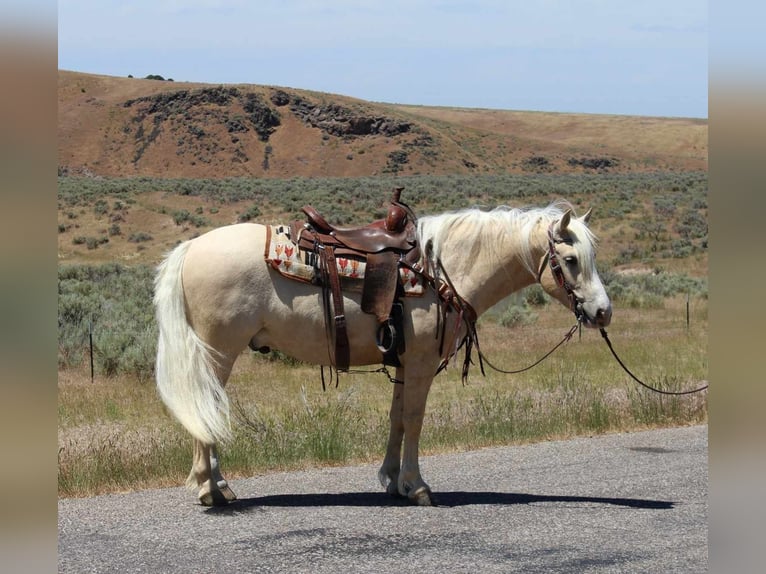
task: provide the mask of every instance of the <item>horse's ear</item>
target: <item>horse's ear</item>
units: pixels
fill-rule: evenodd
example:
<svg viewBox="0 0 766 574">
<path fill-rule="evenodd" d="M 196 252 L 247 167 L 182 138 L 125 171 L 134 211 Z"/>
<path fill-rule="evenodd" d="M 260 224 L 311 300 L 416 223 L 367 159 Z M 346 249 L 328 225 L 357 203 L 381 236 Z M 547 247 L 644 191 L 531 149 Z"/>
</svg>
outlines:
<svg viewBox="0 0 766 574">
<path fill-rule="evenodd" d="M 589 208 L 587 212 L 581 217 L 581 221 L 586 224 L 588 223 L 591 217 L 593 209 Z"/>
<path fill-rule="evenodd" d="M 570 222 L 571 217 L 572 213 L 571 209 L 568 209 L 562 216 L 559 222 L 558 229 L 559 233 L 563 233 L 567 229 Z"/>
</svg>

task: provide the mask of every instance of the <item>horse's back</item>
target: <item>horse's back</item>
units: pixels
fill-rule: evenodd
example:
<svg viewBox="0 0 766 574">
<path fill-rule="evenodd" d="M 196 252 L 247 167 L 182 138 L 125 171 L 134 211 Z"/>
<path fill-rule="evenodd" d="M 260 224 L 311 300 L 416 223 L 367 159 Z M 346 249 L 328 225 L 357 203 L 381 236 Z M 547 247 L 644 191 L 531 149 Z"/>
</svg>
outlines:
<svg viewBox="0 0 766 574">
<path fill-rule="evenodd" d="M 252 223 L 241 223 L 219 227 L 193 239 L 187 255 L 187 261 L 191 261 L 196 258 L 203 259 L 207 265 L 213 264 L 222 259 L 228 259 L 232 262 L 242 262 L 251 261 L 258 258 L 263 259 L 264 247 L 266 236 L 266 227 L 260 224 Z"/>
</svg>

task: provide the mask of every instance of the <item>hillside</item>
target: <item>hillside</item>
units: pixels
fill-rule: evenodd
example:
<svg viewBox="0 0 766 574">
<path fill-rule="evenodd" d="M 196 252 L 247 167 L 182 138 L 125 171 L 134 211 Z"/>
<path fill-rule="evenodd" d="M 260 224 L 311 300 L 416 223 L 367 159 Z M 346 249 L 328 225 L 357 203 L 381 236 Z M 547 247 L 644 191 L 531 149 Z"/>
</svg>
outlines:
<svg viewBox="0 0 766 574">
<path fill-rule="evenodd" d="M 289 177 L 464 174 L 695 171 L 708 170 L 707 119 L 657 118 L 411 106 L 368 102 L 343 96 L 296 89 L 254 85 L 216 85 L 105 76 L 58 71 L 58 159 L 60 175 L 90 175 L 116 177 L 148 176 L 168 178 Z"/>
<path fill-rule="evenodd" d="M 308 202 L 340 224 L 360 223 L 382 216 L 381 209 L 394 186 L 405 185 L 404 199 L 422 214 L 475 205 L 542 205 L 561 197 L 574 203 L 580 212 L 595 208 L 594 229 L 601 239 L 600 260 L 617 268 L 671 268 L 698 276 L 707 274 L 707 120 L 699 120 L 429 107 L 371 103 L 346 97 L 302 90 L 251 85 L 223 86 L 101 76 L 59 71 L 59 115 L 58 256 L 60 263 L 155 263 L 175 244 L 212 228 L 239 221 L 279 222 L 301 216 L 300 207 Z"/>
</svg>

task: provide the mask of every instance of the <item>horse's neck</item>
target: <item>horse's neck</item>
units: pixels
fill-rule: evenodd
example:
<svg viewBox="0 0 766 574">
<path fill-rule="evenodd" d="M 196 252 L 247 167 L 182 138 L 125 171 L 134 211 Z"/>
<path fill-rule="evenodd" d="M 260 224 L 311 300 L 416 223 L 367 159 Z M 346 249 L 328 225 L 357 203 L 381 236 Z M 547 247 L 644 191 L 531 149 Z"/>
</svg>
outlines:
<svg viewBox="0 0 766 574">
<path fill-rule="evenodd" d="M 495 245 L 485 245 L 478 243 L 472 252 L 467 253 L 465 240 L 457 236 L 446 236 L 441 252 L 441 259 L 459 295 L 471 304 L 479 315 L 509 295 L 537 281 L 536 274 L 532 272 L 524 265 L 520 242 L 515 241 L 507 231 L 500 230 L 490 235 L 496 238 Z M 537 225 L 530 238 L 532 259 L 535 265 L 542 260 L 547 244 L 543 244 L 541 237 L 541 226 Z"/>
</svg>

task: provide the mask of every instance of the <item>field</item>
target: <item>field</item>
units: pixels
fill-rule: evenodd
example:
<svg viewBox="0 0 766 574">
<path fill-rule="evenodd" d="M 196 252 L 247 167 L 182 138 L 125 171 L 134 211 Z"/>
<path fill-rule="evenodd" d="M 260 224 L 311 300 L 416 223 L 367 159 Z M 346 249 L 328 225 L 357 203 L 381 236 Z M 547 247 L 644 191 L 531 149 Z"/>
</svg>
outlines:
<svg viewBox="0 0 766 574">
<path fill-rule="evenodd" d="M 227 222 L 250 220 L 282 221 L 297 215 L 302 203 L 311 203 L 344 224 L 376 217 L 393 184 L 405 185 L 404 199 L 422 214 L 475 205 L 543 205 L 555 198 L 568 198 L 580 212 L 594 206 L 593 228 L 600 238 L 598 266 L 616 309 L 609 337 L 635 374 L 656 385 L 672 389 L 691 389 L 707 379 L 707 175 L 700 172 L 681 173 L 454 176 L 192 180 L 182 179 L 61 177 L 59 190 L 59 495 L 74 496 L 183 483 L 190 464 L 191 440 L 163 409 L 151 382 L 157 333 L 150 302 L 152 270 L 162 253 L 180 241 Z M 422 444 L 423 452 L 468 449 L 490 445 L 706 421 L 707 394 L 666 398 L 636 387 L 613 360 L 598 333 L 586 330 L 538 367 L 521 375 L 480 374 L 476 366 L 466 387 L 454 369 L 437 377 L 430 397 Z M 235 440 L 223 450 L 223 468 L 230 478 L 277 469 L 382 459 L 387 431 L 387 411 L 392 385 L 381 374 L 342 375 L 338 388 L 321 389 L 318 368 L 293 362 L 277 354 L 266 356 L 248 353 L 240 358 L 229 385 L 235 408 Z M 483 350 L 498 367 L 517 368 L 542 355 L 560 339 L 572 323 L 571 313 L 532 290 L 505 301 L 482 318 L 479 329 Z M 93 338 L 95 378 L 90 381 L 89 336 Z"/>
<path fill-rule="evenodd" d="M 704 422 L 707 417 L 706 393 L 679 397 L 658 396 L 637 386 L 618 368 L 597 332 L 586 330 L 579 341 L 577 335 L 541 365 L 521 375 L 500 375 L 489 370 L 484 378 L 474 366 L 467 385 L 461 385 L 458 369 L 451 369 L 437 377 L 430 395 L 422 443 L 423 454 L 572 436 Z M 241 358 L 228 386 L 234 405 L 235 440 L 223 449 L 222 465 L 230 478 L 281 469 L 382 459 L 387 433 L 387 407 L 392 390 L 389 381 L 382 374 L 342 375 L 338 386 L 322 390 L 317 367 L 292 364 L 251 353 Z M 138 380 L 130 375 L 100 376 L 92 383 L 85 368 L 62 370 L 59 382 L 59 495 L 74 496 L 182 484 L 190 465 L 191 439 L 164 411 L 150 380 Z M 697 388 L 707 377 L 707 300 L 696 297 L 691 301 L 690 326 L 686 326 L 684 297 L 674 297 L 655 309 L 617 309 L 610 337 L 625 362 L 644 380 L 668 390 Z M 539 318 L 532 324 L 508 329 L 492 318 L 481 321 L 480 334 L 484 351 L 498 367 L 517 368 L 528 364 L 558 342 L 572 322 L 569 312 L 552 304 L 535 311 Z"/>
<path fill-rule="evenodd" d="M 591 227 L 599 238 L 598 267 L 615 309 L 609 337 L 630 368 L 650 383 L 671 389 L 696 387 L 707 378 L 708 166 L 707 120 L 408 106 L 369 102 L 333 94 L 273 86 L 195 84 L 58 71 L 58 428 L 59 496 L 78 496 L 183 483 L 191 461 L 191 440 L 162 408 L 153 384 L 157 332 L 151 303 L 153 270 L 164 253 L 182 241 L 222 225 L 243 221 L 282 223 L 301 216 L 300 207 L 309 203 L 338 224 L 362 224 L 380 216 L 394 186 L 404 186 L 403 199 L 420 215 L 475 206 L 543 206 L 557 199 L 569 200 L 580 214 L 593 207 Z M 465 387 L 454 369 L 437 377 L 430 396 L 422 444 L 423 452 L 469 449 L 489 445 L 706 421 L 707 394 L 666 398 L 637 387 L 617 366 L 597 332 L 585 331 L 536 368 L 521 375 L 480 374 L 476 365 Z M 230 478 L 277 469 L 383 459 L 391 385 L 382 374 L 342 375 L 338 388 L 321 389 L 318 368 L 296 363 L 276 352 L 266 356 L 247 352 L 238 360 L 229 388 L 235 407 L 235 440 L 223 449 L 223 468 Z M 507 299 L 482 317 L 479 328 L 483 350 L 498 367 L 514 368 L 527 365 L 557 343 L 573 322 L 570 313 L 534 289 Z"/>
</svg>

